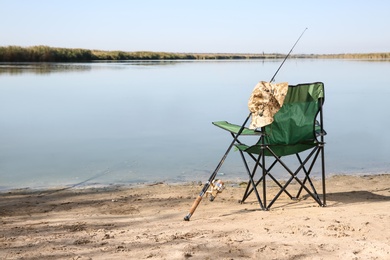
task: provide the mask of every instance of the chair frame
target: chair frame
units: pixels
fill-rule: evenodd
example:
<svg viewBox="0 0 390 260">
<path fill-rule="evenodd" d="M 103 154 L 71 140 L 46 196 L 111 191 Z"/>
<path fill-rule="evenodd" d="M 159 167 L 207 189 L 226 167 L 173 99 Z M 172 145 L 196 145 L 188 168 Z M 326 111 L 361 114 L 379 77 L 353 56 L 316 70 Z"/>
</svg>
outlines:
<svg viewBox="0 0 390 260">
<path fill-rule="evenodd" d="M 266 143 L 265 138 L 267 135 L 265 127 L 261 127 L 260 131 L 256 130 L 256 134 L 261 136 L 257 144 L 260 149 L 259 153 L 254 154 L 246 151 L 239 150 L 244 165 L 249 177 L 249 181 L 243 196 L 240 202 L 244 203 L 251 193 L 254 191 L 258 202 L 262 210 L 269 210 L 283 192 L 291 199 L 298 200 L 303 190 L 318 203 L 322 207 L 326 206 L 325 164 L 324 145 L 325 147 L 324 137 L 326 134 L 323 127 L 323 109 L 324 97 L 318 98 L 319 104 L 318 111 L 315 117 L 316 121 L 312 124 L 318 126 L 319 130 L 315 132 L 315 146 L 305 150 L 310 152 L 303 161 L 299 152 L 295 154 L 299 163 L 299 167 L 293 171 L 272 149 L 272 145 Z M 311 172 L 319 157 L 321 162 L 322 195 L 321 199 L 310 177 Z M 279 164 L 288 172 L 290 176 L 286 183 L 283 185 L 270 173 L 275 164 Z M 267 197 L 267 176 L 281 189 L 268 203 Z M 299 189 L 296 196 L 292 196 L 287 189 L 288 185 L 294 180 L 299 184 Z M 233 131 L 230 132 L 235 141 L 235 145 L 243 145 L 238 139 L 239 136 Z M 255 177 L 256 172 L 260 167 L 262 174 L 256 182 Z M 252 159 L 255 163 L 252 170 L 249 168 L 248 159 Z M 275 160 L 269 166 L 266 162 L 266 157 L 270 157 Z M 298 173 L 304 172 L 304 180 L 298 179 Z M 258 190 L 259 184 L 262 189 L 262 195 Z M 298 87 L 305 84 L 299 84 L 291 87 Z M 247 154 L 250 157 L 246 158 L 245 154 Z M 319 116 L 319 122 L 316 120 Z"/>
</svg>

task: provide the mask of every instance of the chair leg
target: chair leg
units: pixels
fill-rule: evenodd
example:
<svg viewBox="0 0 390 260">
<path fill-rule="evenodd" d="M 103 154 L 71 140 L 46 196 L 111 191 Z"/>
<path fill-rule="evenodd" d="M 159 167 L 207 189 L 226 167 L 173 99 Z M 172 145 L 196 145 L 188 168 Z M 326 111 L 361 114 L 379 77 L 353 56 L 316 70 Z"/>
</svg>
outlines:
<svg viewBox="0 0 390 260">
<path fill-rule="evenodd" d="M 317 198 L 320 205 L 321 206 L 326 206 L 326 199 L 325 180 L 325 176 L 324 147 L 320 145 L 317 149 L 317 152 L 313 159 L 308 171 L 306 170 L 304 166 L 303 166 L 303 170 L 304 170 L 306 176 L 305 177 L 303 184 L 305 184 L 306 180 L 309 181 L 311 187 L 313 191 L 313 193 Z M 320 198 L 320 197 L 313 184 L 309 176 L 320 153 L 321 153 L 321 178 L 323 195 L 322 202 Z M 301 192 L 304 188 L 301 186 L 298 192 L 297 197 L 299 197 Z M 304 164 L 298 154 L 297 155 L 298 159 L 301 164 L 301 165 L 305 165 Z"/>
<path fill-rule="evenodd" d="M 276 165 L 278 161 L 277 160 L 273 160 L 275 161 L 270 165 L 268 169 L 266 169 L 266 176 L 269 176 L 275 184 L 277 184 L 280 189 L 283 187 L 282 185 L 270 172 L 275 165 Z M 249 189 L 251 186 L 249 182 L 244 193 L 243 198 L 240 202 L 244 202 L 250 195 L 253 191 L 253 187 L 250 189 Z M 263 176 L 261 176 L 257 181 L 255 185 L 256 185 L 256 188 L 263 180 Z M 289 198 L 291 199 L 294 197 L 286 190 L 284 190 L 284 191 Z M 247 170 L 248 169 L 247 165 L 248 165 L 246 160 L 244 156 L 243 158 L 243 153 L 242 155 L 243 161 L 246 166 Z M 257 159 L 253 156 L 253 154 L 248 153 L 248 154 L 256 163 Z M 254 178 L 255 172 L 254 172 L 252 173 L 251 174 L 252 178 Z M 260 167 L 263 167 L 261 166 L 263 165 L 259 164 Z M 241 151 L 240 151 L 241 153 L 243 152 Z"/>
<path fill-rule="evenodd" d="M 249 167 L 244 155 L 245 154 L 241 151 L 239 151 L 242 159 L 243 161 L 244 166 L 249 176 L 249 180 L 247 185 L 246 188 L 245 192 L 244 192 L 242 200 L 240 201 L 242 204 L 253 190 L 253 187 L 248 193 L 248 191 L 251 186 L 251 178 L 252 180 L 254 176 L 254 172 L 253 175 L 249 169 Z M 257 187 L 257 182 L 256 185 Z"/>
<path fill-rule="evenodd" d="M 244 194 L 243 201 L 242 199 L 241 203 L 248 197 L 244 197 L 247 192 L 251 183 L 252 187 L 252 190 L 254 190 L 258 201 L 260 205 L 261 209 L 265 209 L 264 205 L 259 194 L 255 183 L 253 179 L 253 177 L 257 167 L 257 163 L 255 166 L 251 174 L 251 172 L 248 165 L 244 155 L 242 151 L 240 151 L 240 153 L 244 163 L 244 165 L 248 174 L 250 183 L 248 183 L 246 190 Z M 259 158 L 260 160 L 260 157 Z"/>
<path fill-rule="evenodd" d="M 318 201 L 322 201 L 321 200 L 309 175 L 310 175 L 315 164 L 317 160 L 318 156 L 320 152 L 320 149 L 317 149 L 317 151 L 308 170 L 306 170 L 305 165 L 302 161 L 298 153 L 296 155 L 300 164 L 301 166 L 302 164 L 302 170 L 304 171 L 305 175 L 304 181 L 302 182 L 304 186 L 307 180 L 309 182 L 311 189 L 312 187 L 313 194 L 317 197 Z M 303 186 L 301 186 L 297 194 L 297 198 L 299 198 L 301 191 L 302 193 L 303 187 Z"/>
<path fill-rule="evenodd" d="M 267 170 L 266 172 L 265 164 L 264 141 L 262 141 L 263 145 L 261 147 L 262 166 L 261 164 L 262 172 L 262 176 L 263 180 L 262 184 L 263 188 L 263 194 L 264 206 L 266 210 L 270 209 L 267 207 L 266 188 L 266 184 L 267 186 L 266 180 Z M 259 160 L 255 163 L 258 164 Z M 259 158 L 260 160 L 260 155 Z M 262 140 L 264 140 L 263 138 Z"/>
<path fill-rule="evenodd" d="M 250 179 L 247 186 L 241 201 L 243 203 L 254 190 L 262 209 L 269 210 L 273 204 L 280 196 L 283 192 L 287 194 L 291 200 L 294 198 L 287 190 L 288 185 L 294 180 L 296 180 L 300 186 L 300 187 L 296 197 L 298 199 L 303 189 L 321 206 L 325 206 L 326 205 L 324 172 L 325 173 L 324 164 L 322 159 L 323 178 L 322 179 L 323 199 L 322 201 L 310 177 L 310 174 L 321 152 L 321 157 L 324 157 L 322 146 L 313 149 L 303 162 L 298 153 L 297 156 L 300 165 L 295 172 L 292 171 L 270 148 L 267 148 L 275 158 L 275 160 L 267 170 L 265 167 L 265 156 L 262 156 L 262 152 L 256 159 L 252 154 L 248 153 L 253 160 L 255 160 L 255 165 L 252 171 L 249 170 L 248 163 L 243 152 L 240 151 L 241 156 Z M 270 170 L 279 162 L 291 175 L 287 182 L 283 186 L 278 182 L 270 172 Z M 266 181 L 266 176 L 268 176 L 277 184 L 280 189 L 278 193 L 273 198 L 267 206 Z M 255 184 L 254 182 L 254 178 L 256 171 L 260 167 L 264 173 Z M 258 190 L 253 188 L 258 186 L 262 182 L 263 192 L 262 201 L 258 193 Z M 305 177 L 303 181 L 300 180 L 297 175 L 299 174 L 301 170 L 305 173 Z M 304 166 L 311 160 L 311 162 L 308 169 Z M 309 183 L 311 190 L 306 186 L 307 181 Z"/>
<path fill-rule="evenodd" d="M 323 145 L 320 147 L 321 151 L 321 161 L 322 179 L 322 183 L 323 197 L 323 201 L 322 206 L 326 207 L 327 206 L 326 201 L 326 196 L 325 173 L 325 158 L 324 151 L 324 147 Z"/>
<path fill-rule="evenodd" d="M 305 160 L 298 168 L 295 172 L 292 172 L 285 164 L 272 150 L 268 148 L 268 150 L 278 161 L 290 174 L 291 176 L 290 178 L 283 187 L 273 199 L 268 206 L 269 209 L 272 205 L 278 198 L 284 190 L 285 190 L 292 180 L 296 180 L 299 184 L 318 204 L 322 206 L 322 202 L 305 186 L 299 178 L 297 178 L 297 175 L 303 167 L 309 160 L 312 156 L 318 149 L 318 148 L 313 149 L 306 159 Z"/>
</svg>

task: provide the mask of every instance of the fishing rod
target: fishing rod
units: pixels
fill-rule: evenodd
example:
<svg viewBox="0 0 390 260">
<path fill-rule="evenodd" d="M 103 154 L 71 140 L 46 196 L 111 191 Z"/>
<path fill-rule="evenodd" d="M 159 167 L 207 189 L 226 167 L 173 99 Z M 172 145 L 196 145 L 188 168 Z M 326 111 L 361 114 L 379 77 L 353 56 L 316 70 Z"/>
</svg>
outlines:
<svg viewBox="0 0 390 260">
<path fill-rule="evenodd" d="M 234 145 L 237 140 L 239 135 L 243 132 L 248 121 L 251 116 L 251 112 L 249 114 L 245 120 L 241 127 L 237 133 L 234 137 L 233 140 L 214 171 L 213 172 L 208 180 L 195 200 L 189 211 L 189 212 L 184 218 L 185 221 L 189 221 L 191 217 L 200 203 L 203 197 L 206 193 L 216 176 L 219 170 L 223 164 L 227 156 L 231 149 Z M 305 32 L 308 28 L 305 28 L 305 29 L 294 44 L 289 52 L 286 56 L 277 70 L 271 79 L 270 82 L 274 82 L 274 79 L 285 62 Z"/>
<path fill-rule="evenodd" d="M 273 82 L 274 80 L 274 79 L 285 62 L 295 47 L 296 45 L 299 41 L 305 32 L 308 28 L 306 27 L 295 43 L 292 47 L 288 54 L 286 56 L 277 70 L 271 79 L 270 82 Z"/>
</svg>

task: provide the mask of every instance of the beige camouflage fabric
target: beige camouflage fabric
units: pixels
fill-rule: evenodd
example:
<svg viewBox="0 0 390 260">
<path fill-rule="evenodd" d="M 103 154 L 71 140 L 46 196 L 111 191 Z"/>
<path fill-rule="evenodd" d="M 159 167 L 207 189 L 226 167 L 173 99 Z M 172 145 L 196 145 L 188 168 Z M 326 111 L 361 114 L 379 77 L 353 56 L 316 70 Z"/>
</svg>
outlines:
<svg viewBox="0 0 390 260">
<path fill-rule="evenodd" d="M 282 106 L 288 89 L 288 82 L 273 84 L 268 82 L 260 81 L 255 87 L 252 93 L 248 102 L 248 108 L 252 114 L 251 118 L 251 122 L 249 128 L 254 129 L 259 128 L 272 123 L 273 121 L 273 117 L 279 110 Z"/>
</svg>

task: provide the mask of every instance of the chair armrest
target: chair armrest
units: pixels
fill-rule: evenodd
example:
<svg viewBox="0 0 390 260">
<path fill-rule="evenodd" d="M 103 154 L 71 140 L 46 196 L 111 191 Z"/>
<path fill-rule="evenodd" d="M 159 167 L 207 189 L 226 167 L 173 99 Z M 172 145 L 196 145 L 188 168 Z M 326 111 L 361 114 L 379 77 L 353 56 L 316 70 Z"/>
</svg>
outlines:
<svg viewBox="0 0 390 260">
<path fill-rule="evenodd" d="M 230 132 L 234 134 L 237 134 L 240 130 L 242 126 L 234 124 L 232 124 L 226 121 L 215 121 L 217 122 L 212 122 L 212 124 L 225 130 Z M 246 127 L 245 127 L 242 132 L 241 135 L 261 135 L 261 132 L 250 129 Z"/>
<path fill-rule="evenodd" d="M 327 133 L 323 128 L 321 131 L 321 126 L 319 122 L 316 119 L 315 126 L 315 131 L 316 137 L 320 136 L 324 136 L 328 134 Z"/>
</svg>

